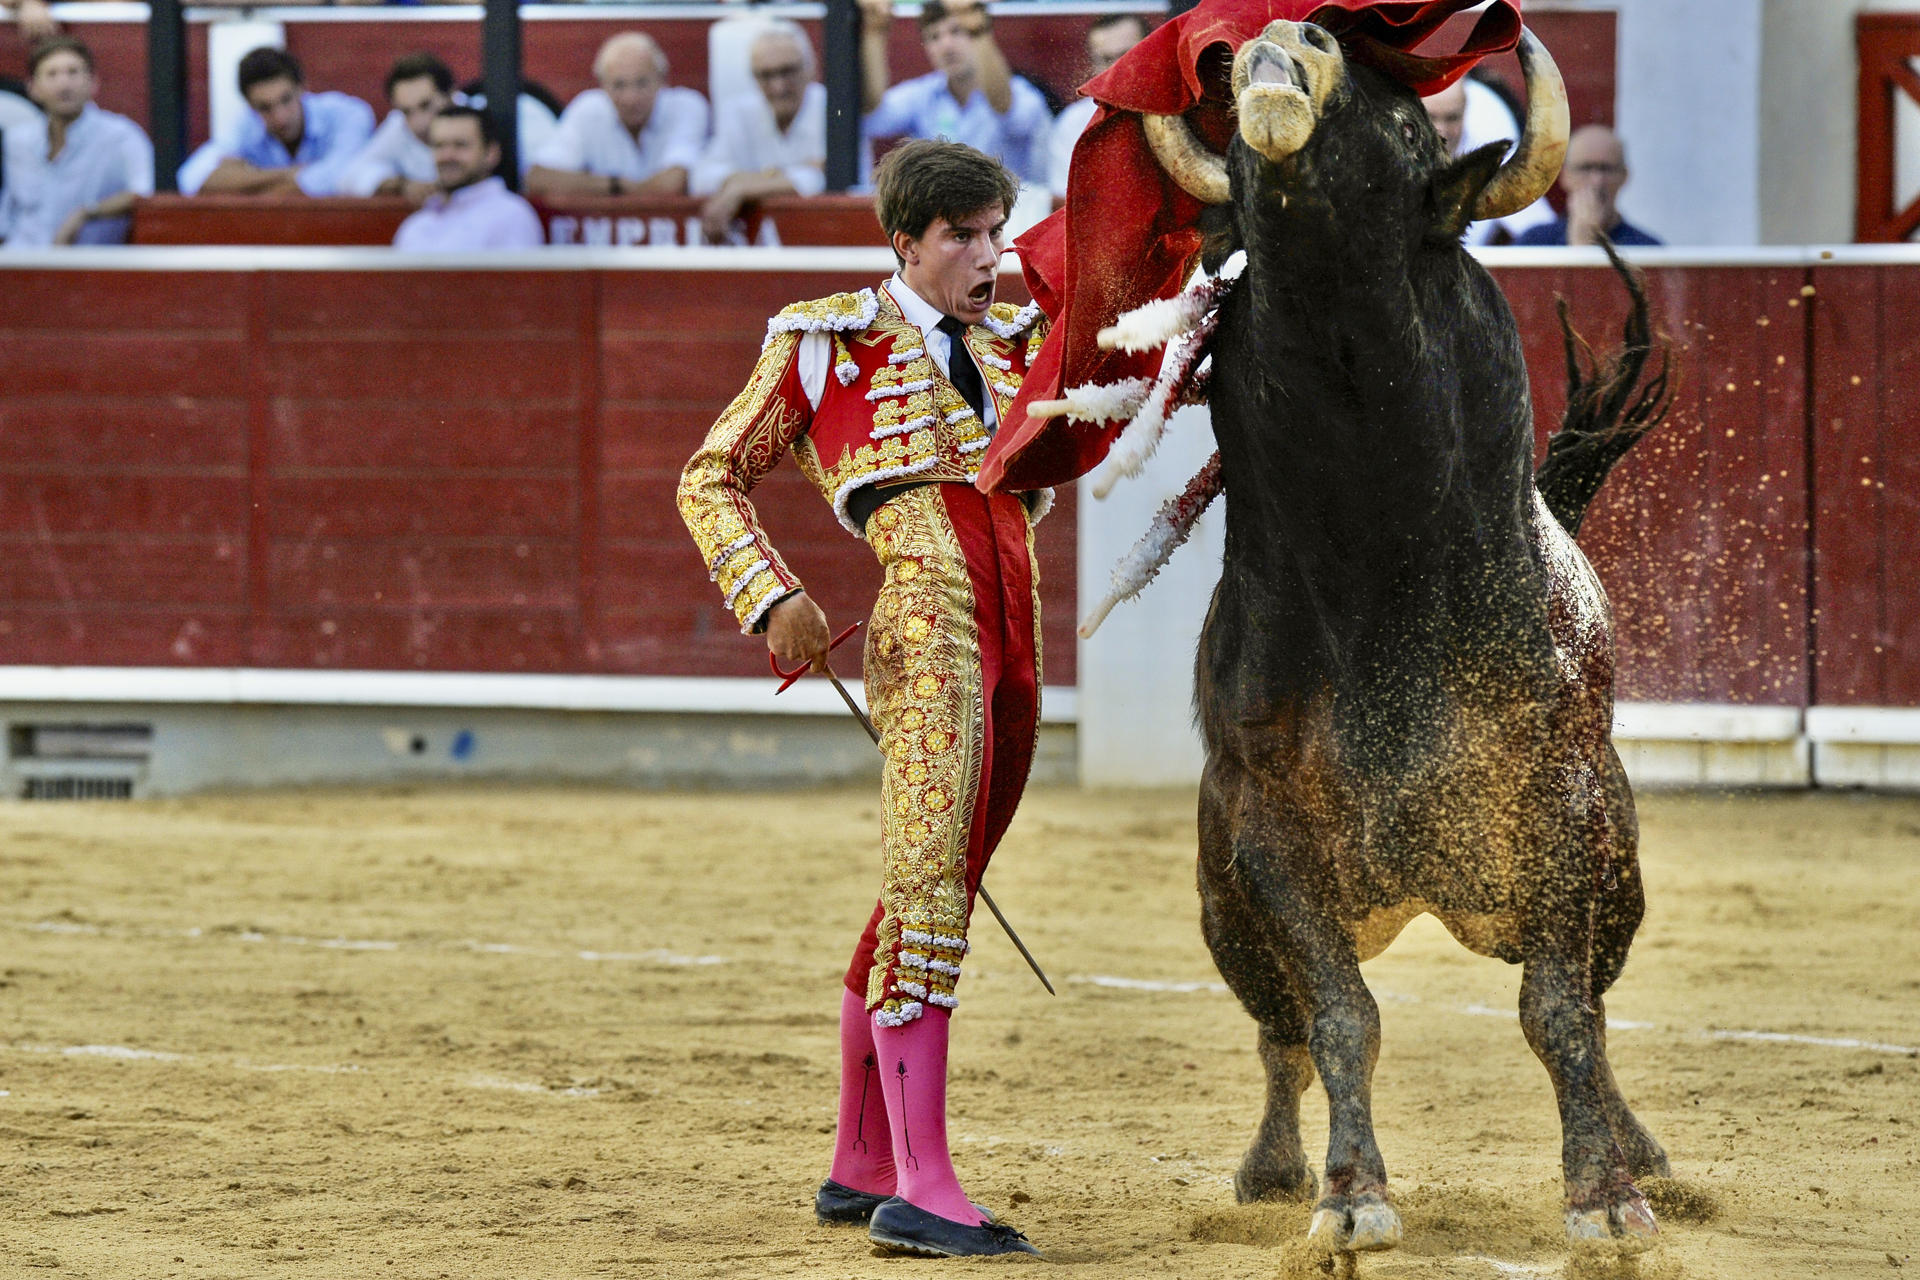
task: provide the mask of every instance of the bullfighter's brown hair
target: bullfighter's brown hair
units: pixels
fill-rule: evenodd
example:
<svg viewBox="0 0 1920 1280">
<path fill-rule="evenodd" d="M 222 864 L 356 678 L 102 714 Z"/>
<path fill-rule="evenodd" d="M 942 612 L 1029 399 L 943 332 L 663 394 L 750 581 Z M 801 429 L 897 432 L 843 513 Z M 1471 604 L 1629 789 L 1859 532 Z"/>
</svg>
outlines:
<svg viewBox="0 0 1920 1280">
<path fill-rule="evenodd" d="M 965 144 L 935 140 L 914 140 L 890 150 L 877 167 L 874 176 L 876 214 L 890 242 L 896 231 L 918 240 L 938 218 L 955 225 L 997 203 L 1003 214 L 1010 213 L 1018 193 L 1018 181 L 1002 163 Z"/>
</svg>

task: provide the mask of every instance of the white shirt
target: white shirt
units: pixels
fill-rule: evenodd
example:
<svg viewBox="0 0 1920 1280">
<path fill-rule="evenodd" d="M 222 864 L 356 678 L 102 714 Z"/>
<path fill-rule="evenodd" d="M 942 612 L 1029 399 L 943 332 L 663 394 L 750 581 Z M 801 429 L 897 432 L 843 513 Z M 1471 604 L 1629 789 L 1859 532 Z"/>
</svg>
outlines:
<svg viewBox="0 0 1920 1280">
<path fill-rule="evenodd" d="M 383 182 L 395 178 L 430 184 L 436 181 L 437 173 L 431 148 L 413 133 L 402 113 L 394 109 L 385 118 L 364 147 L 358 152 L 341 176 L 339 183 L 339 194 L 363 197 L 372 196 Z"/>
<path fill-rule="evenodd" d="M 616 108 L 604 90 L 590 89 L 577 96 L 565 109 L 554 132 L 530 155 L 532 164 L 552 169 L 617 177 L 627 181 L 642 181 L 667 168 L 682 167 L 690 171 L 699 163 L 708 133 L 709 113 L 707 100 L 695 90 L 669 86 L 660 89 L 646 124 L 637 138 L 620 122 Z"/>
<path fill-rule="evenodd" d="M 1514 142 L 1521 131 L 1510 109 L 1495 90 L 1470 77 L 1462 81 L 1467 95 L 1461 142 L 1455 154 L 1465 155 L 1480 147 L 1496 141 Z M 1543 197 L 1531 205 L 1503 218 L 1470 223 L 1462 241 L 1469 246 L 1488 244 L 1497 228 L 1505 229 L 1511 238 L 1517 240 L 1522 233 L 1534 226 L 1554 221 L 1557 216 L 1547 199 Z"/>
<path fill-rule="evenodd" d="M 953 97 L 944 72 L 936 71 L 891 86 L 862 124 L 867 139 L 884 139 L 904 136 L 960 141 L 999 159 L 1024 182 L 1037 183 L 1046 180 L 1052 117 L 1043 95 L 1029 82 L 1016 75 L 1011 78 L 1011 104 L 1004 116 L 992 110 L 982 89 L 975 88 L 964 105 Z"/>
<path fill-rule="evenodd" d="M 1098 105 L 1093 99 L 1083 97 L 1065 106 L 1055 120 L 1051 137 L 1048 185 L 1053 194 L 1060 197 L 1066 197 L 1072 154 L 1075 146 L 1089 124 Z"/>
<path fill-rule="evenodd" d="M 77 210 L 124 192 L 150 196 L 154 189 L 154 151 L 145 133 L 131 120 L 88 103 L 68 127 L 59 156 L 49 158 L 49 122 L 43 118 L 8 127 L 5 133 L 5 189 L 0 194 L 0 232 L 9 247 L 49 246 L 66 218 Z M 78 243 L 118 243 L 126 239 L 127 218 L 90 221 L 81 231 Z"/>
<path fill-rule="evenodd" d="M 757 90 L 721 101 L 717 109 L 714 136 L 691 175 L 689 190 L 694 196 L 714 193 L 733 173 L 779 169 L 801 196 L 817 195 L 824 190 L 825 137 L 827 92 L 818 82 L 806 85 L 801 106 L 785 133 L 780 130 L 764 96 Z"/>
<path fill-rule="evenodd" d="M 882 287 L 894 301 L 903 318 L 923 334 L 923 347 L 941 373 L 951 378 L 952 339 L 937 327 L 946 315 L 916 295 L 897 271 Z M 832 359 L 831 335 L 823 332 L 810 332 L 803 337 L 797 356 L 802 385 L 812 407 L 818 410 Z M 992 394 L 986 391 L 988 380 L 983 370 L 981 376 L 984 404 L 984 424 L 990 432 L 997 426 L 997 412 Z"/>
<path fill-rule="evenodd" d="M 340 177 L 339 194 L 371 197 L 382 183 L 393 178 L 433 185 L 438 177 L 431 147 L 411 132 L 402 113 L 392 110 Z M 530 166 L 530 153 L 553 132 L 555 117 L 538 99 L 522 94 L 517 114 L 520 167 L 523 175 Z M 453 99 L 462 105 L 473 105 L 458 93 Z"/>
<path fill-rule="evenodd" d="M 394 248 L 405 251 L 476 251 L 541 247 L 545 234 L 537 214 L 525 199 L 507 190 L 502 179 L 495 175 L 445 195 L 437 193 L 402 223 L 394 238 Z"/>
</svg>

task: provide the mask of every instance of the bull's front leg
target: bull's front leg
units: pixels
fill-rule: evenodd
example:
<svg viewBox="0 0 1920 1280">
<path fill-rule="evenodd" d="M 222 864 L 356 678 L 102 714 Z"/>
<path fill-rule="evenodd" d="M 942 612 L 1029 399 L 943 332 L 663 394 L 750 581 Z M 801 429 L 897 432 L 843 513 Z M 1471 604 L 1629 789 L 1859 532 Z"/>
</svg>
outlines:
<svg viewBox="0 0 1920 1280">
<path fill-rule="evenodd" d="M 1361 976 L 1357 955 L 1320 883 L 1304 871 L 1315 864 L 1302 847 L 1284 849 L 1274 839 L 1249 838 L 1244 825 L 1236 839 L 1236 861 L 1276 923 L 1276 949 L 1299 984 L 1297 993 L 1308 1008 L 1308 1048 L 1329 1099 L 1329 1139 L 1324 1178 L 1309 1229 L 1309 1242 L 1327 1252 L 1385 1250 L 1401 1243 L 1402 1222 L 1390 1202 L 1383 1159 L 1376 1141 L 1371 1114 L 1371 1076 L 1378 1056 L 1380 1032 L 1378 1008 Z"/>
<path fill-rule="evenodd" d="M 1637 1252 L 1653 1245 L 1658 1230 L 1651 1210 L 1631 1179 L 1626 1160 L 1609 1120 L 1605 1094 L 1610 1083 L 1596 1009 L 1591 999 L 1594 905 L 1590 871 L 1570 858 L 1558 864 L 1565 870 L 1532 907 L 1518 1012 L 1528 1043 L 1546 1068 L 1554 1087 L 1562 1126 L 1567 1232 L 1574 1247 Z"/>
</svg>

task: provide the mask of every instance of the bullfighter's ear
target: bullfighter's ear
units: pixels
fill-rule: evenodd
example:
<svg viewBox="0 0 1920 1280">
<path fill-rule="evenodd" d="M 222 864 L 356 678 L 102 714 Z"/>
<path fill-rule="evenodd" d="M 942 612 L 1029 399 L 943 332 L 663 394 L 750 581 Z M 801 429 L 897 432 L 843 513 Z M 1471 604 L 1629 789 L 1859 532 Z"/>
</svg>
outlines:
<svg viewBox="0 0 1920 1280">
<path fill-rule="evenodd" d="M 1427 240 L 1434 243 L 1457 242 L 1471 220 L 1471 214 L 1481 192 L 1498 170 L 1510 146 L 1507 141 L 1498 141 L 1478 148 L 1436 172 L 1429 183 Z"/>
</svg>

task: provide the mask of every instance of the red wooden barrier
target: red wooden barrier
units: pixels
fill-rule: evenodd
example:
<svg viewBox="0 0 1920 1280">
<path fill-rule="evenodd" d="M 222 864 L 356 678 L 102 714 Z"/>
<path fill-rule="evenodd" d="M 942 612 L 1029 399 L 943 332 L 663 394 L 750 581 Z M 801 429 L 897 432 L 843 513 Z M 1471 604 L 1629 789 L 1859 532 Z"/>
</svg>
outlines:
<svg viewBox="0 0 1920 1280">
<path fill-rule="evenodd" d="M 1613 599 L 1622 699 L 1802 705 L 1809 692 L 1806 652 L 1805 338 L 1804 269 L 1726 268 L 1655 269 L 1648 276 L 1655 321 L 1675 342 L 1679 393 L 1667 424 L 1629 455 L 1609 480 L 1579 538 Z M 1564 411 L 1566 381 L 1554 303 L 1556 293 L 1571 298 L 1574 326 L 1602 351 L 1618 345 L 1627 297 L 1602 268 L 1498 270 L 1525 342 L 1541 442 Z"/>
<path fill-rule="evenodd" d="M 388 245 L 411 210 L 399 197 L 314 199 L 300 196 L 192 196 L 163 195 L 137 201 L 133 217 L 132 242 L 147 245 L 218 245 L 365 246 Z M 702 201 L 691 197 L 649 199 L 589 197 L 560 202 L 536 202 L 550 243 L 580 245 L 703 244 L 699 220 Z M 745 207 L 738 228 L 748 243 L 774 245 L 872 246 L 880 237 L 870 196 L 821 196 L 809 198 L 779 197 Z"/>
<path fill-rule="evenodd" d="M 1842 705 L 1920 706 L 1920 467 L 1913 424 L 1920 421 L 1920 330 L 1912 321 L 1916 278 L 1913 269 L 1881 266 L 1834 266 L 1814 269 L 1814 362 L 1822 374 L 1815 384 L 1811 452 L 1817 491 L 1813 598 L 1818 702 Z"/>
<path fill-rule="evenodd" d="M 212 665 L 756 675 L 760 646 L 733 635 L 671 506 L 677 468 L 750 369 L 768 314 L 792 298 L 871 283 L 862 271 L 83 271 L 0 267 L 0 601 L 0 663 Z M 1582 538 L 1609 588 L 1618 624 L 1623 698 L 1670 701 L 1920 705 L 1920 591 L 1908 569 L 1920 551 L 1920 468 L 1899 445 L 1920 407 L 1920 342 L 1902 313 L 1920 267 L 1671 267 L 1650 272 L 1658 320 L 1680 342 L 1681 397 L 1670 424 L 1626 460 L 1603 493 Z M 1570 295 L 1576 324 L 1602 348 L 1616 340 L 1623 299 L 1604 268 L 1498 270 L 1521 324 L 1541 423 L 1557 422 L 1564 385 L 1552 295 Z M 857 617 L 878 580 L 869 552 L 841 531 L 790 466 L 764 486 L 761 501 L 789 556 L 834 617 Z M 1069 493 L 1041 531 L 1051 683 L 1073 682 L 1074 502 Z"/>
<path fill-rule="evenodd" d="M 751 370 L 769 315 L 791 300 L 874 283 L 867 273 L 543 271 L 90 273 L 6 272 L 0 350 L 0 663 L 209 665 L 722 675 L 761 674 L 763 646 L 740 638 L 694 555 L 672 500 L 679 467 Z M 879 583 L 876 563 L 787 464 L 758 495 L 784 552 L 834 618 L 861 616 Z M 1048 613 L 1049 681 L 1074 680 L 1074 502 L 1068 493 L 1042 528 L 1040 550 Z M 1017 278 L 1004 278 L 1003 294 L 1024 302 Z"/>
</svg>

